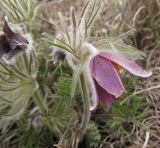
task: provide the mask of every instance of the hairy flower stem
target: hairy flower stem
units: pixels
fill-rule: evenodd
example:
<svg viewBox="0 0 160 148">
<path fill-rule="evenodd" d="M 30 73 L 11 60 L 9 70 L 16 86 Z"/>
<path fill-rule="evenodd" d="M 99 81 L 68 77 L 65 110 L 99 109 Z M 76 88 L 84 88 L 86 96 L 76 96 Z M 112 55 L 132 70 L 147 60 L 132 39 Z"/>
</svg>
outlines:
<svg viewBox="0 0 160 148">
<path fill-rule="evenodd" d="M 38 105 L 41 112 L 43 116 L 46 116 L 47 114 L 47 108 L 44 103 L 43 103 L 41 98 L 40 93 L 37 89 L 34 94 L 34 100 L 37 105 Z"/>
<path fill-rule="evenodd" d="M 37 104 L 42 114 L 45 119 L 46 124 L 48 127 L 48 128 L 52 130 L 52 132 L 58 136 L 59 132 L 58 134 L 57 131 L 54 130 L 53 127 L 53 122 L 50 118 L 46 118 L 48 117 L 48 111 L 47 107 L 43 102 L 39 91 L 37 89 L 34 94 L 34 100 L 36 104 Z"/>
<path fill-rule="evenodd" d="M 36 104 L 39 108 L 41 112 L 42 116 L 46 118 L 47 117 L 47 113 L 48 111 L 46 105 L 43 103 L 41 95 L 39 91 L 40 90 L 36 90 L 34 94 L 34 100 Z M 49 121 L 47 121 L 47 125 L 51 130 L 52 125 L 51 127 L 51 122 Z"/>
<path fill-rule="evenodd" d="M 80 76 L 80 81 L 81 85 L 82 95 L 84 102 L 84 111 L 81 125 L 80 130 L 79 140 L 81 140 L 83 137 L 87 129 L 90 119 L 90 99 L 87 85 L 85 79 L 83 72 Z"/>
<path fill-rule="evenodd" d="M 79 79 L 81 91 L 81 93 L 84 103 L 83 101 L 84 107 L 84 109 L 82 119 L 78 129 L 77 130 L 77 125 L 73 125 L 73 123 L 71 126 L 72 128 L 67 129 L 64 134 L 59 141 L 58 146 L 58 147 L 65 148 L 78 148 L 79 143 L 82 139 L 84 136 L 84 135 L 86 132 L 90 119 L 90 99 L 88 91 L 88 88 L 85 80 L 84 73 L 81 73 Z"/>
</svg>

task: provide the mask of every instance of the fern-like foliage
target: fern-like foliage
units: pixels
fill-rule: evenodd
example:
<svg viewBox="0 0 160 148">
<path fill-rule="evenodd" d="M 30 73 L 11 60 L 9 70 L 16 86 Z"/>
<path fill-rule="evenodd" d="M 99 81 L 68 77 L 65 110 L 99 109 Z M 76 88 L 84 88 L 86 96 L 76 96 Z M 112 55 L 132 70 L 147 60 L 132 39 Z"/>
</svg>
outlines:
<svg viewBox="0 0 160 148">
<path fill-rule="evenodd" d="M 114 137 L 119 138 L 121 137 L 119 136 L 126 134 L 127 136 L 127 133 L 132 131 L 133 129 L 133 125 L 140 127 L 143 129 L 147 128 L 142 123 L 143 119 L 147 116 L 147 112 L 143 112 L 142 110 L 139 110 L 144 107 L 145 104 L 142 98 L 138 98 L 133 98 L 135 99 L 131 102 L 127 102 L 121 105 L 118 104 L 120 103 L 117 103 L 113 106 L 111 116 L 112 118 L 107 121 L 106 120 L 106 125 L 109 126 L 111 133 Z"/>
<path fill-rule="evenodd" d="M 54 104 L 52 108 L 49 110 L 49 114 L 48 118 L 52 119 L 53 123 L 54 123 L 52 128 L 56 133 L 61 134 L 63 133 L 65 128 L 70 122 L 72 118 L 72 112 L 71 114 L 72 107 L 70 106 L 71 96 L 70 98 L 71 84 L 72 83 L 71 79 L 67 78 L 63 78 L 61 76 L 58 80 L 57 84 L 55 86 L 55 90 L 53 96 L 53 100 Z"/>
</svg>

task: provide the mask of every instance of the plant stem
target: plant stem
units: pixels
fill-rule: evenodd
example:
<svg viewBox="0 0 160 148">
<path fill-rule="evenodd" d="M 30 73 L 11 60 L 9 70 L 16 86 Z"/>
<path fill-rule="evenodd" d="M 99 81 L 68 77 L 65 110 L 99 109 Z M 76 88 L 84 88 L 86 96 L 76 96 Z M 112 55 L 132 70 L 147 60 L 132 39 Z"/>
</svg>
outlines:
<svg viewBox="0 0 160 148">
<path fill-rule="evenodd" d="M 88 89 L 84 76 L 83 72 L 80 76 L 80 80 L 81 84 L 82 94 L 84 102 L 84 110 L 83 117 L 80 129 L 81 134 L 80 132 L 80 141 L 83 137 L 83 136 L 85 133 L 87 129 L 88 123 L 89 125 L 90 117 L 90 99 L 88 91 Z"/>
<path fill-rule="evenodd" d="M 81 141 L 83 137 L 86 132 L 90 119 L 90 101 L 89 97 L 88 88 L 86 83 L 85 78 L 83 73 L 81 73 L 79 79 L 81 91 L 81 94 L 84 102 L 83 103 L 84 109 L 81 123 L 79 129 L 76 131 L 72 131 L 71 142 L 72 143 L 68 143 L 71 147 L 72 148 L 78 148 L 78 145 L 80 141 Z"/>
<path fill-rule="evenodd" d="M 51 129 L 54 134 L 57 135 L 57 131 L 55 131 L 53 127 L 53 123 L 51 119 L 49 118 L 48 117 L 48 111 L 47 107 L 43 102 L 39 91 L 37 89 L 34 94 L 34 100 L 37 105 L 38 105 L 40 110 L 42 114 L 45 119 L 46 125 L 47 125 L 49 129 Z"/>
<path fill-rule="evenodd" d="M 40 110 L 44 116 L 47 114 L 47 108 L 44 103 L 43 103 L 41 98 L 40 93 L 37 89 L 34 94 L 34 99 L 35 103 L 39 106 Z"/>
</svg>

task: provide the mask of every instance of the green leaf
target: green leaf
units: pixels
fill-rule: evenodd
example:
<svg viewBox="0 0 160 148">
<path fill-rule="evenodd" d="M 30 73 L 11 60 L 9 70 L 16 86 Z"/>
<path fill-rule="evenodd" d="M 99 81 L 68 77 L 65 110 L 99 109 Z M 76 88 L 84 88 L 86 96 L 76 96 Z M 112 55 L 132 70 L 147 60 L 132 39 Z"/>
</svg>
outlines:
<svg viewBox="0 0 160 148">
<path fill-rule="evenodd" d="M 22 23 L 23 21 L 23 23 L 27 21 L 31 21 L 33 19 L 36 8 L 38 6 L 38 2 L 35 0 L 5 0 L 1 1 L 1 2 L 5 8 L 9 11 L 11 15 L 13 20 L 17 23 Z"/>
<path fill-rule="evenodd" d="M 112 50 L 120 53 L 128 57 L 128 58 L 135 59 L 142 59 L 145 55 L 144 53 L 131 46 L 124 43 L 120 40 L 115 41 L 109 40 L 106 39 L 106 40 L 101 41 L 100 46 L 99 44 L 99 49 L 106 50 L 112 49 Z"/>
<path fill-rule="evenodd" d="M 128 31 L 129 32 L 124 33 L 117 37 L 111 37 L 104 39 L 99 40 L 97 43 L 98 48 L 103 50 L 108 50 L 112 49 L 113 51 L 118 52 L 128 57 L 128 58 L 135 59 L 135 60 L 138 59 L 143 59 L 145 56 L 146 55 L 142 52 L 136 49 L 136 48 L 129 45 L 123 42 L 123 39 L 129 37 L 127 36 L 131 35 L 131 33 L 135 31 L 135 29 L 132 29 Z"/>
</svg>

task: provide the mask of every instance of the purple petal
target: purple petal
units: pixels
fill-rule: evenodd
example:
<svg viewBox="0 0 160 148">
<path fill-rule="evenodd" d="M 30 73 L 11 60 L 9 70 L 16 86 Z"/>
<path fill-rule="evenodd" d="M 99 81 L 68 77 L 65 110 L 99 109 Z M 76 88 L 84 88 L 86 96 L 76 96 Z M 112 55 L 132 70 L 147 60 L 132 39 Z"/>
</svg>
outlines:
<svg viewBox="0 0 160 148">
<path fill-rule="evenodd" d="M 121 81 L 119 75 L 113 66 L 111 62 L 107 58 L 100 56 L 102 55 L 98 55 L 93 58 L 92 59 L 90 65 L 91 72 L 92 76 L 99 85 L 106 91 L 110 94 L 114 95 L 116 98 L 122 95 L 125 90 Z"/>
<path fill-rule="evenodd" d="M 87 83 L 88 87 L 89 94 L 90 98 L 90 110 L 93 111 L 96 109 L 98 102 L 98 98 L 96 89 L 93 78 L 92 77 L 90 71 L 88 71 L 88 68 L 85 72 L 85 79 Z"/>
<path fill-rule="evenodd" d="M 11 49 L 15 49 L 19 44 L 19 46 L 29 44 L 29 43 L 21 34 L 13 32 L 10 27 L 8 23 L 8 21 L 7 17 L 5 17 L 3 27 L 3 31 L 5 34 L 8 40 L 9 46 L 10 44 Z"/>
<path fill-rule="evenodd" d="M 53 64 L 56 64 L 60 61 L 64 61 L 66 56 L 64 52 L 62 51 L 53 50 L 52 54 L 51 54 L 53 62 Z"/>
<path fill-rule="evenodd" d="M 138 65 L 135 62 L 135 61 L 129 59 L 123 56 L 122 54 L 114 52 L 105 52 L 100 54 L 101 56 L 110 60 L 116 63 L 124 68 L 133 74 L 137 76 L 144 77 L 148 77 L 152 75 L 152 72 L 150 71 L 146 71 Z"/>
<path fill-rule="evenodd" d="M 1 35 L 0 38 L 0 59 L 4 54 L 8 54 L 6 53 L 10 52 L 11 48 L 10 50 L 10 46 L 7 39 L 6 39 L 5 35 Z"/>
<path fill-rule="evenodd" d="M 95 80 L 95 84 L 98 96 L 99 100 L 108 108 L 110 109 L 112 106 L 112 104 L 115 98 L 114 96 L 108 93 L 99 85 L 98 84 Z"/>
<path fill-rule="evenodd" d="M 28 41 L 22 36 L 18 34 L 15 34 L 15 35 L 9 38 L 8 41 L 11 48 L 12 49 L 14 49 L 18 46 L 22 47 L 22 49 L 23 49 L 27 48 L 26 44 L 28 44 Z"/>
<path fill-rule="evenodd" d="M 9 26 L 8 22 L 8 18 L 6 17 L 5 17 L 3 25 L 3 32 L 8 36 L 12 36 L 14 33 Z"/>
<path fill-rule="evenodd" d="M 28 43 L 29 45 L 29 42 L 21 35 L 17 33 L 14 33 L 10 36 L 8 36 L 8 41 L 10 45 L 11 49 L 15 49 L 17 46 L 21 46 L 23 50 L 23 46 L 24 47 L 26 48 Z"/>
<path fill-rule="evenodd" d="M 12 50 L 7 54 L 6 53 L 4 57 L 3 55 L 3 59 L 6 63 L 10 63 L 11 59 L 20 53 L 24 51 L 20 48 L 14 48 L 16 49 Z"/>
</svg>

